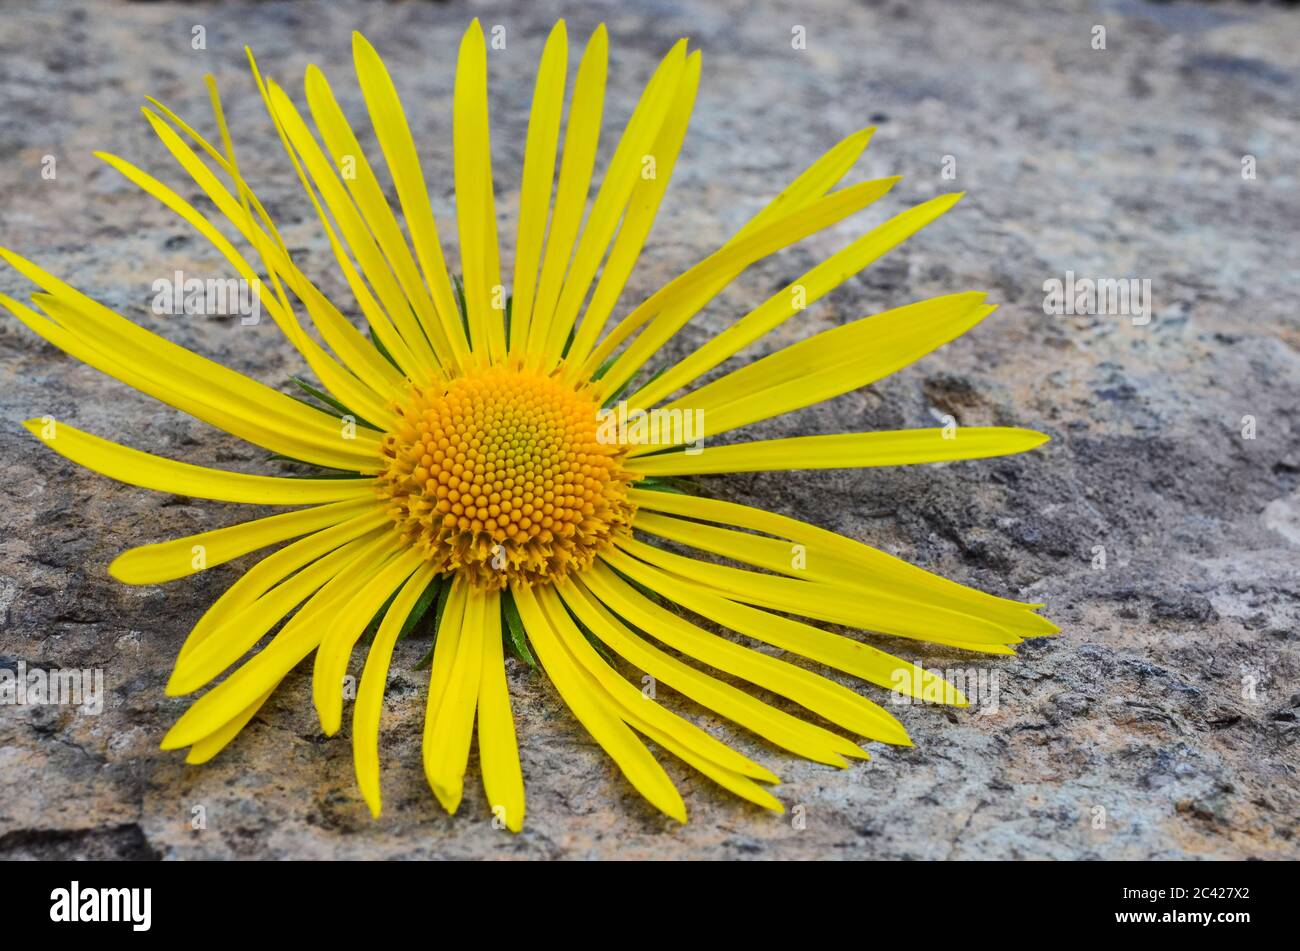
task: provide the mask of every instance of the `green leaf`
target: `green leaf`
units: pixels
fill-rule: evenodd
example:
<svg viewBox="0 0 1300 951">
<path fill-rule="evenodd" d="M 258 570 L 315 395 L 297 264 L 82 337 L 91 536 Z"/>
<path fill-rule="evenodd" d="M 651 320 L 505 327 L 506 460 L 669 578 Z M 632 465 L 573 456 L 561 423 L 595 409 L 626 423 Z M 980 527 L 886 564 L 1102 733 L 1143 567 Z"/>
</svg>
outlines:
<svg viewBox="0 0 1300 951">
<path fill-rule="evenodd" d="M 372 344 L 381 355 L 400 372 L 404 372 L 386 348 L 375 334 L 372 327 L 369 334 L 369 338 Z"/>
<path fill-rule="evenodd" d="M 642 383 L 637 382 L 636 378 L 630 379 L 626 382 L 614 393 L 607 399 L 602 408 L 610 408 L 619 402 L 632 388 L 635 382 L 638 389 L 647 386 L 665 373 L 668 367 L 663 367 L 656 371 Z M 602 373 L 608 368 L 609 362 L 608 359 L 598 372 Z"/>
<path fill-rule="evenodd" d="M 287 473 L 282 477 L 289 478 L 303 478 L 346 479 L 366 478 L 365 474 L 357 472 L 325 467 L 279 453 L 275 453 L 267 455 L 267 460 L 292 464 L 302 466 L 312 470 L 306 473 Z"/>
<path fill-rule="evenodd" d="M 649 476 L 635 483 L 635 488 L 693 496 L 704 496 L 704 490 L 695 480 L 683 477 L 671 476 Z"/>
<path fill-rule="evenodd" d="M 455 292 L 457 305 L 460 312 L 463 327 L 467 337 L 471 337 L 469 324 L 466 298 L 463 279 L 459 274 L 452 276 Z"/>
<path fill-rule="evenodd" d="M 566 610 L 575 625 L 589 643 L 606 662 L 612 667 L 614 666 L 614 659 L 603 642 L 577 616 L 565 603 Z"/>
<path fill-rule="evenodd" d="M 411 611 L 398 634 L 399 641 L 410 635 L 425 617 L 429 610 L 435 603 L 440 593 L 445 581 L 444 577 L 435 575 L 418 598 L 413 606 Z"/>
<path fill-rule="evenodd" d="M 398 592 L 394 591 L 386 600 L 369 622 L 364 630 L 360 639 L 361 643 L 369 645 L 373 640 L 384 618 L 387 614 Z"/>
<path fill-rule="evenodd" d="M 571 327 L 562 350 L 562 357 L 567 357 L 570 349 L 576 337 L 577 325 L 576 321 Z"/>
<path fill-rule="evenodd" d="M 431 665 L 443 616 L 452 586 L 449 580 L 448 583 L 441 585 L 437 598 L 437 604 L 432 625 L 433 633 L 433 642 L 425 654 L 412 669 L 417 670 L 427 669 Z"/>
<path fill-rule="evenodd" d="M 305 392 L 334 411 L 339 418 L 349 416 L 360 425 L 376 431 L 382 431 L 381 429 L 358 415 L 332 396 L 297 376 L 291 376 L 290 380 Z M 315 405 L 290 393 L 292 397 L 309 406 Z"/>
<path fill-rule="evenodd" d="M 620 354 L 613 354 L 604 361 L 595 371 L 592 375 L 592 381 L 599 380 L 614 364 Z"/>
<path fill-rule="evenodd" d="M 504 629 L 514 653 L 530 667 L 538 670 L 538 664 L 528 646 L 525 629 L 520 615 L 511 593 L 507 591 L 502 595 L 501 604 Z"/>
<path fill-rule="evenodd" d="M 610 569 L 622 580 L 653 602 L 657 604 L 663 605 L 663 601 L 659 594 L 646 586 L 642 583 L 614 567 L 610 565 Z"/>
</svg>

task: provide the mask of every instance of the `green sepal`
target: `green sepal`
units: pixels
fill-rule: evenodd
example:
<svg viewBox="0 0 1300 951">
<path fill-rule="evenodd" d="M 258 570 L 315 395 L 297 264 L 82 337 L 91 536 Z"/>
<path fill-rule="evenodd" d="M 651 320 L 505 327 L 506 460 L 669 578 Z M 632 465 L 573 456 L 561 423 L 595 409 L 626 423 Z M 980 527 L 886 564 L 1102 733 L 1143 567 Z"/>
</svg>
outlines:
<svg viewBox="0 0 1300 951">
<path fill-rule="evenodd" d="M 427 669 L 431 665 L 443 616 L 452 586 L 449 578 L 446 583 L 440 586 L 432 627 L 433 633 L 433 641 L 428 650 L 412 669 L 417 670 Z"/>
<path fill-rule="evenodd" d="M 693 479 L 677 476 L 648 476 L 634 483 L 633 488 L 699 497 L 704 495 L 703 488 Z"/>
<path fill-rule="evenodd" d="M 326 467 L 279 453 L 272 453 L 267 456 L 268 461 L 288 463 L 305 467 L 314 471 L 303 473 L 288 473 L 281 477 L 288 478 L 358 479 L 371 477 L 363 473 Z"/>
<path fill-rule="evenodd" d="M 315 399 L 329 408 L 335 411 L 334 415 L 341 418 L 350 416 L 357 424 L 381 433 L 381 428 L 366 420 L 351 410 L 344 404 L 331 395 L 297 376 L 291 376 L 290 381 Z M 316 409 L 321 408 L 293 394 L 288 394 L 293 398 Z"/>
<path fill-rule="evenodd" d="M 508 590 L 503 592 L 501 600 L 501 607 L 503 622 L 502 627 L 513 653 L 533 669 L 538 669 L 539 666 L 528 645 L 524 626 L 512 593 Z"/>
<path fill-rule="evenodd" d="M 387 349 L 375 334 L 372 327 L 369 334 L 369 339 L 371 343 L 380 354 L 396 369 L 404 374 L 403 370 Z"/>
</svg>

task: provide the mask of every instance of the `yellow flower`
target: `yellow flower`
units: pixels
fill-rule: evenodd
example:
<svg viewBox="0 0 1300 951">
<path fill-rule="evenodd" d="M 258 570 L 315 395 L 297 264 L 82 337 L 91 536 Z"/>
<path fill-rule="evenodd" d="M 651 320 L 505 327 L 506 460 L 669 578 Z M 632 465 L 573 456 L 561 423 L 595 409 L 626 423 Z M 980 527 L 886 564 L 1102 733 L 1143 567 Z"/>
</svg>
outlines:
<svg viewBox="0 0 1300 951">
<path fill-rule="evenodd" d="M 458 808 L 476 721 L 484 790 L 495 817 L 516 831 L 524 819 L 524 787 L 504 669 L 504 642 L 543 668 L 567 705 L 640 793 L 666 814 L 684 822 L 686 806 L 645 739 L 747 800 L 779 812 L 774 774 L 637 689 L 611 665 L 611 654 L 732 723 L 802 758 L 839 766 L 868 754 L 844 734 L 906 746 L 908 733 L 886 709 L 829 679 L 708 630 L 693 617 L 883 687 L 963 705 L 966 699 L 934 673 L 790 615 L 994 654 L 1058 629 L 1029 606 L 966 588 L 839 535 L 778 514 L 673 490 L 684 476 L 757 470 L 864 467 L 978 458 L 1025 451 L 1047 439 L 1026 429 L 972 427 L 840 434 L 703 445 L 707 440 L 875 382 L 970 329 L 993 310 L 977 292 L 930 299 L 826 330 L 700 385 L 701 378 L 949 209 L 961 196 L 936 197 L 869 231 L 656 376 L 653 359 L 679 329 L 750 265 L 870 205 L 897 182 L 892 178 L 835 188 L 868 144 L 870 129 L 851 135 L 808 168 L 724 245 L 608 326 L 677 160 L 700 78 L 700 54 L 676 43 L 651 78 L 592 194 L 606 76 L 607 32 L 597 28 L 580 58 L 561 135 L 569 62 L 565 24 L 556 25 L 541 56 L 526 144 L 509 298 L 503 282 L 490 161 L 484 36 L 476 20 L 463 37 L 454 85 L 454 173 L 462 284 L 452 282 L 406 117 L 387 69 L 367 40 L 354 34 L 355 69 L 406 230 L 320 70 L 309 68 L 304 86 L 315 133 L 281 87 L 251 71 L 371 335 L 363 335 L 302 271 L 240 171 L 214 82 L 208 77 L 219 146 L 156 101 L 143 112 L 163 144 L 255 254 L 258 267 L 180 194 L 117 156 L 99 157 L 198 230 L 228 261 L 320 381 L 319 406 L 278 392 L 138 327 L 13 252 L 2 257 L 40 288 L 30 307 L 6 297 L 7 309 L 46 341 L 140 391 L 273 453 L 328 470 L 311 479 L 253 475 L 204 468 L 126 448 L 46 417 L 26 424 L 53 451 L 128 484 L 211 500 L 307 507 L 122 553 L 109 570 L 129 585 L 169 581 L 296 538 L 249 569 L 198 621 L 180 653 L 167 692 L 189 694 L 235 668 L 191 706 L 162 741 L 165 749 L 189 747 L 189 762 L 208 761 L 242 729 L 290 670 L 314 652 L 313 699 L 327 735 L 341 728 L 344 678 L 357 644 L 372 634 L 353 708 L 352 734 L 359 789 L 375 815 L 380 811 L 378 732 L 394 642 L 424 614 L 437 619 L 423 746 L 427 781 L 449 813 Z M 796 716 L 733 685 L 734 679 L 787 699 L 807 716 Z M 240 660 L 284 621 L 262 650 Z M 299 321 L 304 309 L 323 345 Z"/>
</svg>

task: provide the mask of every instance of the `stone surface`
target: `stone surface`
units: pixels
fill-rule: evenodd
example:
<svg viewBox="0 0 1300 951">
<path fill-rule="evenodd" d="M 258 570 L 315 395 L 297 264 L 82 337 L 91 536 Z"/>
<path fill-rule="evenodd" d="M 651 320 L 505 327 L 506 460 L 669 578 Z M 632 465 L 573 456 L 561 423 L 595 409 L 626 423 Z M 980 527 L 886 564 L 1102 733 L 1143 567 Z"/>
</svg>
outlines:
<svg viewBox="0 0 1300 951">
<path fill-rule="evenodd" d="M 425 675 L 412 669 L 425 644 L 400 645 L 383 727 L 385 815 L 372 822 L 354 786 L 348 737 L 322 738 L 299 670 L 226 752 L 203 768 L 156 747 L 185 704 L 161 689 L 188 628 L 243 564 L 163 587 L 126 588 L 104 570 L 122 548 L 224 525 L 255 512 L 111 484 L 41 449 L 18 423 L 44 414 L 160 454 L 247 471 L 269 471 L 263 453 L 131 392 L 39 342 L 8 318 L 0 326 L 0 664 L 104 669 L 106 706 L 98 717 L 63 707 L 0 707 L 0 857 L 480 857 L 1297 858 L 1300 581 L 1300 324 L 1296 319 L 1300 37 L 1292 13 L 1272 7 L 1108 2 L 973 4 L 739 0 L 698 5 L 664 1 L 629 4 L 139 4 L 0 5 L 0 239 L 133 318 L 277 387 L 299 368 L 272 325 L 150 315 L 151 282 L 174 271 L 223 275 L 217 255 L 181 223 L 90 156 L 95 148 L 119 153 L 177 185 L 182 178 L 135 110 L 148 93 L 208 130 L 204 71 L 217 74 L 249 174 L 311 272 L 338 288 L 327 248 L 242 67 L 243 42 L 295 93 L 309 61 L 326 68 L 346 109 L 355 110 L 348 31 L 360 27 L 389 60 L 423 143 L 437 209 L 451 222 L 450 96 L 457 39 L 471 14 L 507 26 L 507 50 L 492 54 L 495 177 L 502 222 L 512 223 L 535 59 L 550 19 L 562 12 L 578 37 L 604 19 L 613 39 L 607 126 L 623 121 L 656 58 L 681 34 L 704 51 L 704 83 L 683 158 L 622 310 L 712 249 L 818 154 L 861 125 L 879 128 L 856 177 L 906 176 L 876 208 L 750 271 L 670 348 L 680 355 L 870 224 L 943 190 L 970 190 L 958 209 L 764 342 L 761 351 L 872 311 L 944 292 L 986 288 L 1002 309 L 972 333 L 891 379 L 756 430 L 766 435 L 934 425 L 934 417 L 1041 428 L 1055 441 L 1026 457 L 905 469 L 749 475 L 709 480 L 709 491 L 814 520 L 971 585 L 1045 604 L 1063 632 L 998 661 L 915 645 L 886 645 L 931 666 L 997 672 L 998 705 L 971 713 L 916 706 L 899 711 L 918 744 L 841 772 L 746 746 L 783 776 L 784 818 L 749 808 L 672 762 L 693 818 L 681 828 L 646 807 L 574 722 L 543 678 L 509 662 L 528 789 L 529 822 L 518 837 L 492 829 L 473 765 L 460 815 L 443 815 L 424 784 L 419 753 Z M 1077 275 L 1151 280 L 1154 319 L 1044 316 L 1043 281 Z M 0 290 L 25 299 L 31 287 L 6 268 Z M 206 51 L 190 49 L 193 25 L 206 27 Z M 807 50 L 791 49 L 793 26 L 807 28 Z M 1106 50 L 1091 48 L 1093 25 L 1106 26 Z M 57 157 L 55 180 L 41 178 L 43 156 Z"/>
</svg>

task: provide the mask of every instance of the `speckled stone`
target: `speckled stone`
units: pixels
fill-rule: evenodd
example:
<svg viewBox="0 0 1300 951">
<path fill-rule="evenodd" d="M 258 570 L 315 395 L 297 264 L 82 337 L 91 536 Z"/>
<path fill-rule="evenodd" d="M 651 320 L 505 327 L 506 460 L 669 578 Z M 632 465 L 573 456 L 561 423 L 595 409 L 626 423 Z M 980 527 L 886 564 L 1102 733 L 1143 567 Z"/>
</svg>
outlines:
<svg viewBox="0 0 1300 951">
<path fill-rule="evenodd" d="M 0 857 L 1297 858 L 1300 587 L 1300 321 L 1296 320 L 1300 38 L 1292 12 L 1257 6 L 1089 2 L 977 4 L 649 0 L 637 3 L 0 4 L 0 239 L 133 319 L 277 387 L 300 367 L 272 324 L 151 315 L 151 282 L 176 270 L 224 276 L 217 254 L 185 226 L 90 155 L 102 148 L 139 163 L 198 200 L 135 109 L 152 94 L 209 130 L 203 72 L 217 75 L 249 175 L 295 250 L 330 291 L 340 287 L 327 246 L 243 69 L 243 43 L 300 99 L 304 66 L 322 65 L 347 111 L 357 109 L 348 33 L 361 28 L 385 56 L 408 103 L 445 231 L 453 219 L 450 107 L 455 48 L 470 15 L 506 27 L 507 49 L 491 53 L 495 180 L 504 234 L 513 219 L 535 60 L 552 18 L 565 14 L 576 38 L 607 21 L 613 46 L 606 127 L 623 122 L 656 59 L 682 34 L 704 51 L 704 82 L 682 160 L 621 312 L 719 244 L 811 160 L 855 128 L 879 126 L 856 177 L 906 176 L 879 206 L 751 270 L 680 335 L 663 358 L 681 355 L 869 225 L 944 190 L 969 190 L 958 209 L 761 343 L 756 353 L 877 310 L 941 293 L 983 288 L 1002 308 L 974 332 L 886 381 L 752 430 L 756 436 L 934 425 L 934 418 L 1044 429 L 1054 442 L 1024 457 L 906 469 L 745 475 L 707 480 L 710 492 L 807 518 L 994 593 L 1043 602 L 1064 631 L 999 661 L 904 642 L 884 645 L 929 666 L 997 673 L 998 705 L 970 712 L 899 708 L 917 744 L 843 771 L 801 762 L 744 738 L 739 744 L 781 774 L 785 817 L 748 807 L 671 761 L 692 818 L 681 828 L 643 803 L 574 721 L 542 676 L 508 662 L 528 791 L 528 825 L 518 837 L 493 829 L 473 762 L 460 815 L 445 816 L 425 786 L 418 754 L 426 674 L 412 670 L 427 644 L 399 644 L 383 727 L 385 815 L 373 822 L 354 785 L 348 736 L 324 740 L 311 710 L 307 672 L 299 670 L 222 756 L 197 769 L 157 744 L 185 704 L 162 689 L 186 630 L 245 563 L 165 586 L 128 588 L 109 579 L 104 567 L 123 548 L 229 524 L 256 511 L 133 489 L 90 474 L 39 447 L 18 424 L 42 414 L 165 455 L 244 471 L 275 471 L 262 452 L 138 395 L 55 351 L 6 318 L 0 327 L 0 664 L 104 669 L 107 697 L 98 717 L 66 707 L 0 706 Z M 1151 322 L 1043 315 L 1043 283 L 1066 275 L 1149 278 L 1155 305 Z M 0 290 L 25 299 L 31 287 L 4 268 Z M 206 50 L 191 49 L 193 26 L 206 28 Z M 56 179 L 41 178 L 44 156 L 56 157 Z M 1106 50 L 1092 48 L 1096 25 L 1106 27 Z"/>
</svg>

